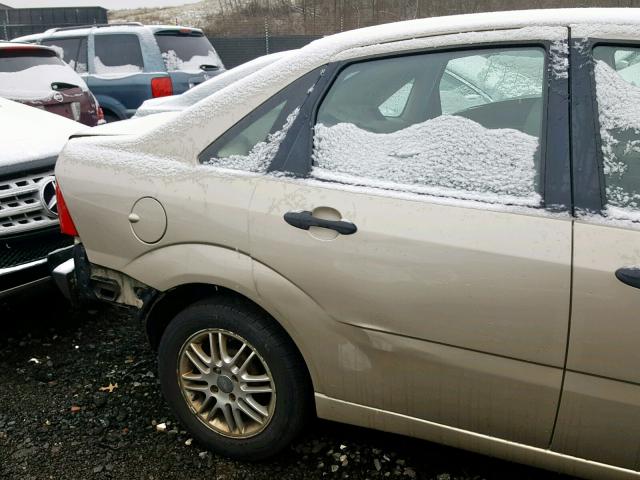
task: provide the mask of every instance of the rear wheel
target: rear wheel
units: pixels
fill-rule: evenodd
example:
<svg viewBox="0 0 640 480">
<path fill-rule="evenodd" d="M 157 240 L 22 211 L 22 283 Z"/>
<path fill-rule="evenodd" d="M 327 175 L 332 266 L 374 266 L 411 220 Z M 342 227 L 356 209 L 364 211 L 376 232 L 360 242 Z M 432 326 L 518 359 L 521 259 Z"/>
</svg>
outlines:
<svg viewBox="0 0 640 480">
<path fill-rule="evenodd" d="M 232 299 L 203 301 L 189 307 L 176 316 L 163 334 L 159 348 L 159 373 L 163 394 L 174 412 L 195 438 L 213 450 L 234 458 L 257 460 L 272 456 L 289 444 L 302 428 L 311 408 L 312 393 L 307 372 L 300 355 L 289 337 L 267 314 L 252 305 Z"/>
</svg>

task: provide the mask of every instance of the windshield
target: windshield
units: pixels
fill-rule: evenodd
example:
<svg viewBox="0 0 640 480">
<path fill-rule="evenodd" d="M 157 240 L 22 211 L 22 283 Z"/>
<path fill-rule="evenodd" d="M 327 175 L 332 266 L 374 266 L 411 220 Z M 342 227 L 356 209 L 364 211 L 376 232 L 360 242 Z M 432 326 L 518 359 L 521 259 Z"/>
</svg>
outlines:
<svg viewBox="0 0 640 480">
<path fill-rule="evenodd" d="M 35 100 L 48 101 L 56 93 L 51 84 L 64 84 L 77 86 L 86 91 L 86 85 L 79 75 L 52 52 L 47 50 L 0 49 L 0 96 L 16 100 Z"/>
<path fill-rule="evenodd" d="M 156 33 L 156 37 L 167 71 L 192 71 L 196 72 L 209 68 L 222 68 L 223 66 L 221 61 L 215 50 L 206 37 L 199 32 L 184 34 L 178 31 Z"/>
</svg>

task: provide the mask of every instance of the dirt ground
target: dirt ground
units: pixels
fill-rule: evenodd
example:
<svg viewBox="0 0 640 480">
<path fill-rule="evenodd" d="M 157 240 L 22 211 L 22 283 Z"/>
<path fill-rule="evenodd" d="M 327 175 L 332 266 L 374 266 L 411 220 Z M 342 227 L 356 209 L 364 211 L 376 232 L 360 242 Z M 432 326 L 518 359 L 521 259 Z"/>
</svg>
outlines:
<svg viewBox="0 0 640 480">
<path fill-rule="evenodd" d="M 89 312 L 73 312 L 51 292 L 36 292 L 25 298 L 0 303 L 0 479 L 75 479 L 98 478 L 131 479 L 313 479 L 330 478 L 371 479 L 384 478 L 446 480 L 496 479 L 503 480 L 570 480 L 562 476 L 410 438 L 318 420 L 309 425 L 304 435 L 275 460 L 259 463 L 235 462 L 208 452 L 185 432 L 167 408 L 161 396 L 156 374 L 156 358 L 147 344 L 142 328 L 124 312 L 108 307 Z"/>
</svg>

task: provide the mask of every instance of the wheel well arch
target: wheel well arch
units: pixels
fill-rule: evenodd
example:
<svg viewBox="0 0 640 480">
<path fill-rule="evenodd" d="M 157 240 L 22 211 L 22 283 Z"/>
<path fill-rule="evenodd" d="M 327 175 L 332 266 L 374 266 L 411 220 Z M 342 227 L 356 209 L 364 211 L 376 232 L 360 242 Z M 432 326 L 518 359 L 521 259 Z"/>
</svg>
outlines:
<svg viewBox="0 0 640 480">
<path fill-rule="evenodd" d="M 246 305 L 253 309 L 257 309 L 279 327 L 290 340 L 306 370 L 309 386 L 313 385 L 312 377 L 306 360 L 295 340 L 278 320 L 261 306 L 246 296 L 231 289 L 213 284 L 197 283 L 191 283 L 178 286 L 160 294 L 150 302 L 149 306 L 143 309 L 141 316 L 145 325 L 147 337 L 153 349 L 157 351 L 162 335 L 173 318 L 181 311 L 190 305 L 209 298 L 213 299 L 218 298 L 227 300 L 231 299 L 236 302 Z"/>
</svg>

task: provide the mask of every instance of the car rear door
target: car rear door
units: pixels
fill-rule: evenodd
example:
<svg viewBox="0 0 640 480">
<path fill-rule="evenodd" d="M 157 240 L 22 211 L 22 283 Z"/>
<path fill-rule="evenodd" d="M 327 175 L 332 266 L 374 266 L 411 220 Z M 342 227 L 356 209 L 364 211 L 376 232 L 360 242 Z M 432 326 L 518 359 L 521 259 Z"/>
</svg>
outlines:
<svg viewBox="0 0 640 480">
<path fill-rule="evenodd" d="M 569 183 L 566 48 L 567 29 L 551 28 L 534 31 L 497 32 L 425 39 L 384 46 L 385 55 L 328 66 L 329 89 L 316 89 L 294 123 L 271 168 L 306 176 L 302 179 L 276 175 L 259 181 L 251 203 L 250 248 L 256 263 L 256 287 L 268 298 L 269 285 L 258 272 L 267 268 L 286 278 L 325 312 L 317 337 L 306 339 L 321 360 L 322 395 L 544 448 L 549 445 L 560 393 L 568 329 L 571 271 L 571 229 Z M 454 67 L 467 66 L 465 83 L 479 78 L 473 92 L 461 87 L 457 93 L 443 76 Z M 491 94 L 479 97 L 475 89 L 491 89 Z M 379 46 L 352 55 L 369 56 Z M 472 106 L 463 98 L 473 94 Z"/>
<path fill-rule="evenodd" d="M 636 470 L 640 469 L 638 442 L 640 435 L 640 324 L 638 316 L 640 309 L 640 177 L 640 40 L 635 28 L 581 26 L 572 29 L 572 77 L 574 185 L 577 218 L 574 229 L 573 284 L 572 313 L 566 377 L 552 449 L 563 453 Z"/>
</svg>

